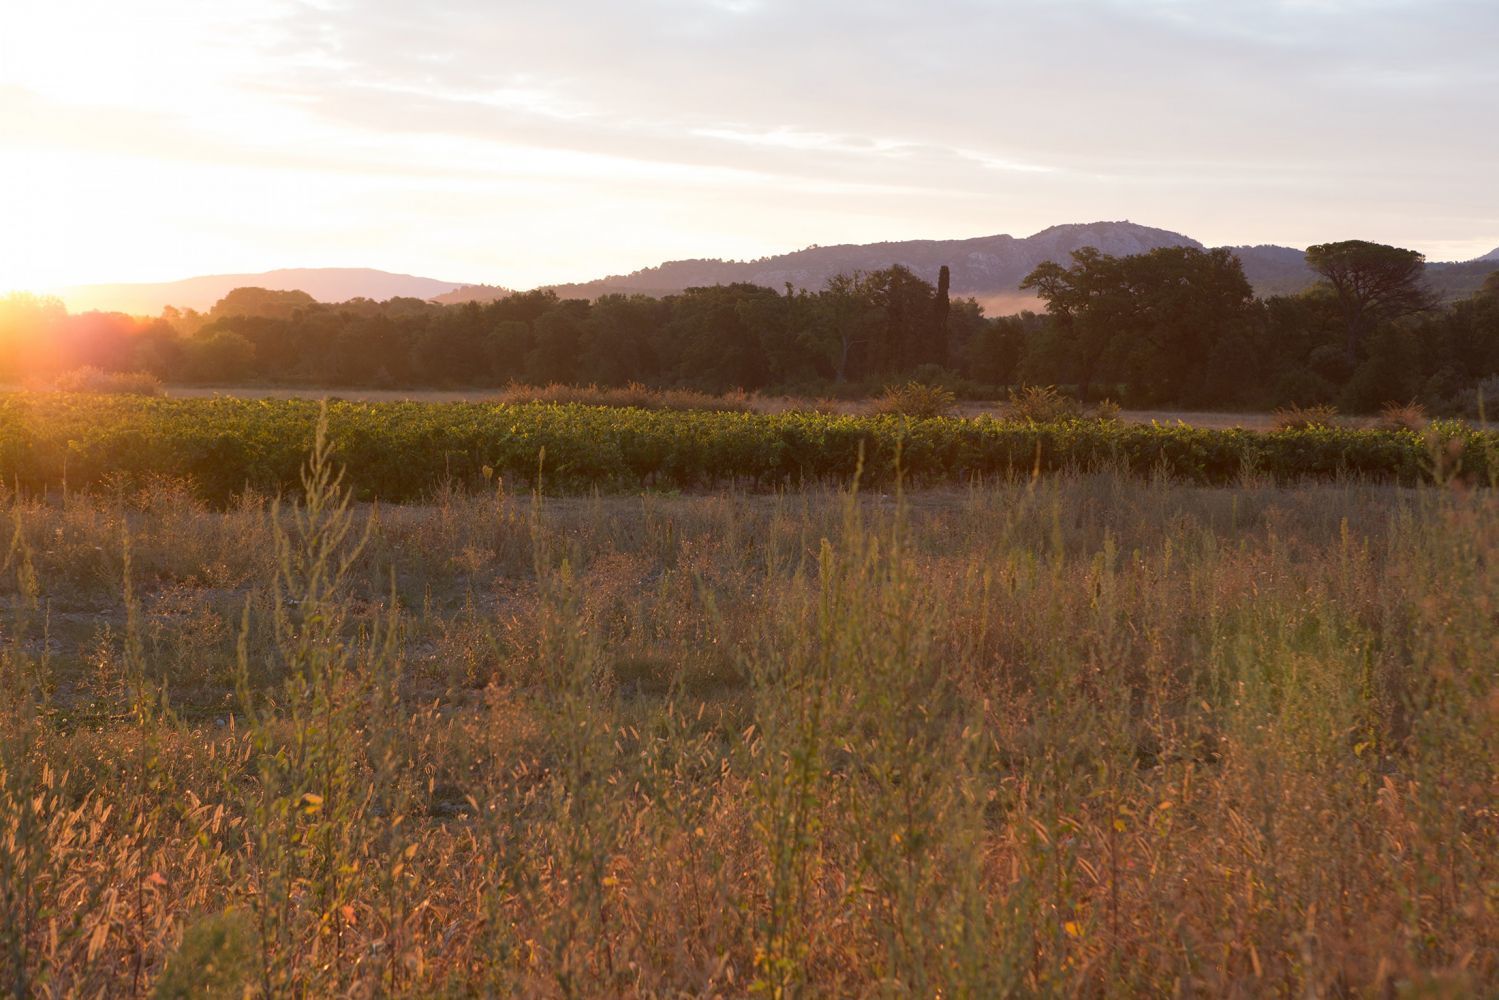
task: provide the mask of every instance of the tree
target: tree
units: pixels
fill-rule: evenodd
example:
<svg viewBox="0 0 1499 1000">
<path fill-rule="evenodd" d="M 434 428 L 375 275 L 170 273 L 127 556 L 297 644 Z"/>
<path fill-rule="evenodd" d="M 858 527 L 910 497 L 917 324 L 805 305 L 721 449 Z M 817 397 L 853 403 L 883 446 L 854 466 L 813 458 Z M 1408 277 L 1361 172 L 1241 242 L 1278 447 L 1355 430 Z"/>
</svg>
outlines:
<svg viewBox="0 0 1499 1000">
<path fill-rule="evenodd" d="M 219 329 L 201 334 L 188 342 L 189 366 L 193 378 L 205 382 L 232 383 L 248 376 L 256 354 L 255 346 L 243 335 L 228 329 Z"/>
<path fill-rule="evenodd" d="M 260 317 L 282 319 L 291 319 L 298 311 L 317 306 L 316 300 L 307 293 L 299 290 L 272 290 L 256 287 L 240 287 L 230 291 L 213 306 L 209 313 L 211 320 L 226 317 Z"/>
<path fill-rule="evenodd" d="M 817 299 L 819 318 L 817 339 L 824 352 L 836 382 L 842 383 L 861 374 L 862 362 L 881 319 L 880 312 L 874 302 L 869 276 L 857 271 L 851 274 L 838 274 L 829 279 Z"/>
<path fill-rule="evenodd" d="M 946 265 L 940 266 L 935 303 L 933 327 L 928 360 L 938 365 L 946 365 L 948 361 L 949 347 L 949 321 L 951 312 L 950 291 L 950 268 Z"/>
<path fill-rule="evenodd" d="M 1128 307 L 1128 293 L 1120 294 L 1123 288 L 1119 260 L 1092 247 L 1084 247 L 1072 253 L 1073 265 L 1065 268 L 1054 261 L 1044 261 L 1021 282 L 1020 289 L 1034 289 L 1047 306 L 1056 336 L 1054 345 L 1073 373 L 1081 397 L 1086 400 L 1105 352 L 1109 349 L 1119 329 L 1118 319 Z"/>
<path fill-rule="evenodd" d="M 1422 280 L 1426 259 L 1420 252 L 1359 240 L 1313 245 L 1306 250 L 1307 265 L 1323 277 L 1338 299 L 1346 331 L 1346 350 L 1350 360 L 1357 358 L 1368 335 L 1375 325 L 1433 308 L 1436 300 Z"/>
<path fill-rule="evenodd" d="M 864 284 L 873 304 L 883 312 L 883 321 L 869 341 L 866 356 L 868 374 L 879 377 L 898 376 L 921 364 L 932 362 L 932 319 L 936 311 L 936 289 L 901 264 L 867 274 Z"/>
<path fill-rule="evenodd" d="M 1227 249 L 1205 250 L 1189 247 L 1167 247 L 1132 256 L 1114 257 L 1089 247 L 1075 251 L 1071 268 L 1046 261 L 1029 274 L 1020 287 L 1034 288 L 1047 304 L 1057 338 L 1053 345 L 1057 358 L 1074 372 L 1080 395 L 1087 400 L 1092 384 L 1102 375 L 1111 383 L 1125 382 L 1136 397 L 1153 402 L 1180 401 L 1202 395 L 1202 374 L 1219 341 L 1244 321 L 1254 297 L 1237 258 Z"/>
<path fill-rule="evenodd" d="M 1248 318 L 1254 294 L 1237 257 L 1228 249 L 1203 250 L 1191 247 L 1165 247 L 1120 259 L 1121 273 L 1129 291 L 1130 307 L 1123 318 L 1125 339 L 1118 352 L 1122 365 L 1120 373 L 1138 398 L 1152 402 L 1175 402 L 1190 405 L 1210 405 L 1222 402 L 1212 395 L 1204 377 L 1209 359 L 1226 338 L 1241 331 Z"/>
<path fill-rule="evenodd" d="M 650 383 L 659 379 L 661 367 L 652 342 L 652 334 L 669 321 L 669 308 L 660 300 L 641 295 L 608 294 L 595 301 L 585 322 L 580 350 L 582 362 L 581 381 L 604 385 L 621 386 L 633 381 Z"/>
<path fill-rule="evenodd" d="M 768 375 L 768 365 L 757 323 L 772 321 L 784 306 L 776 291 L 746 283 L 688 288 L 683 294 L 669 298 L 673 317 L 663 330 L 665 352 L 675 356 L 675 382 L 715 392 L 734 388 L 761 389 Z"/>
<path fill-rule="evenodd" d="M 580 350 L 583 334 L 583 324 L 590 310 L 590 304 L 582 300 L 564 300 L 537 318 L 533 326 L 534 345 L 527 355 L 524 368 L 527 382 L 534 385 L 557 383 L 567 384 L 575 381 L 580 363 Z"/>
</svg>

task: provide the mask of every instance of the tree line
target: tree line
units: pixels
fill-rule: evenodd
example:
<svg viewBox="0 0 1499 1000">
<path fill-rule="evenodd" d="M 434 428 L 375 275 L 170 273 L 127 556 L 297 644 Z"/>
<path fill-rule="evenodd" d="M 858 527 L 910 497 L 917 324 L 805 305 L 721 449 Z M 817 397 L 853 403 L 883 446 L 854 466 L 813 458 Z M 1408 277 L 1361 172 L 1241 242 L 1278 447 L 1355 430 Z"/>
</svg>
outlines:
<svg viewBox="0 0 1499 1000">
<path fill-rule="evenodd" d="M 151 373 L 166 381 L 227 384 L 254 382 L 359 387 L 489 387 L 513 382 L 685 387 L 714 392 L 736 389 L 804 394 L 877 392 L 885 384 L 912 379 L 942 384 L 972 397 L 996 396 L 1015 384 L 1056 384 L 1084 398 L 1111 398 L 1130 406 L 1254 408 L 1332 403 L 1352 413 L 1373 410 L 1387 402 L 1417 400 L 1438 413 L 1471 409 L 1480 384 L 1499 375 L 1499 272 L 1469 299 L 1439 305 L 1421 281 L 1422 258 L 1413 251 L 1353 241 L 1310 248 L 1307 260 L 1326 280 L 1306 293 L 1257 298 L 1231 251 L 1175 247 L 1122 258 L 1082 249 L 1067 264 L 1043 263 L 1025 281 L 1045 310 L 990 318 L 974 299 L 950 297 L 945 267 L 934 285 L 901 266 L 837 277 L 815 292 L 740 284 L 695 288 L 667 297 L 608 295 L 591 302 L 533 290 L 483 304 L 441 305 L 409 298 L 324 304 L 301 292 L 238 288 L 205 313 L 169 308 L 153 319 L 106 313 L 67 314 L 58 301 L 17 294 L 0 300 L 0 381 L 25 382 L 84 366 Z"/>
</svg>

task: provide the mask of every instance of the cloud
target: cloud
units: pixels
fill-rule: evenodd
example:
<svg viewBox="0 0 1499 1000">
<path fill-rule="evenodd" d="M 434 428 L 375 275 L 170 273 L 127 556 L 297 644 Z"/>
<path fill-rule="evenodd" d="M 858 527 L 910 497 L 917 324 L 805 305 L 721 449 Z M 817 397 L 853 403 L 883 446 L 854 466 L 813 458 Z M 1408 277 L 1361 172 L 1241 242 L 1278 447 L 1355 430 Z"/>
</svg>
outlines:
<svg viewBox="0 0 1499 1000">
<path fill-rule="evenodd" d="M 1291 144 L 1324 150 L 1334 138 L 1354 161 L 1383 145 L 1392 128 L 1414 140 L 1462 147 L 1483 141 L 1439 134 L 1451 119 L 1430 114 L 1429 102 L 1441 99 L 1452 116 L 1484 113 L 1496 69 L 1483 38 L 1499 30 L 1499 14 L 1456 3 L 1323 5 L 1204 2 L 1003 4 L 761 4 L 732 13 L 713 3 L 502 5 L 456 3 L 432 13 L 402 4 L 359 4 L 331 22 L 322 13 L 312 27 L 344 62 L 341 72 L 286 76 L 285 87 L 336 97 L 323 103 L 328 110 L 378 122 L 384 87 L 420 86 L 478 115 L 473 95 L 513 90 L 518 79 L 553 107 L 583 109 L 605 141 L 637 125 L 644 146 L 669 128 L 718 137 L 850 135 L 953 148 L 979 147 L 994 161 L 1087 167 L 1105 172 L 1110 161 L 1159 150 L 1224 152 L 1241 162 L 1279 159 Z"/>
<path fill-rule="evenodd" d="M 545 252 L 493 242 L 443 259 L 508 283 L 631 269 L 676 251 L 753 255 L 811 242 L 1024 231 L 1056 222 L 1125 216 L 1190 232 L 1207 242 L 1314 242 L 1354 228 L 1395 242 L 1499 242 L 1494 226 L 1499 145 L 1492 96 L 1499 84 L 1499 5 L 1479 0 L 1060 0 L 1048 2 L 845 0 L 455 0 L 416 6 L 404 0 L 231 0 L 184 10 L 153 0 L 126 8 L 68 0 L 20 0 L 32 40 L 0 31 L 0 123 L 10 147 L 70 156 L 81 175 L 91 154 L 172 165 L 161 176 L 240 177 L 256 170 L 310 190 L 358 191 L 357 209 L 403 220 L 377 263 L 422 271 L 410 248 L 430 244 L 410 206 L 422 205 L 436 246 L 474 246 L 473 227 L 523 219 L 527 240 L 556 240 Z M 301 246 L 348 261 L 371 252 L 365 219 L 348 219 L 343 244 L 332 209 L 318 233 L 282 219 Z M 273 205 L 259 201 L 245 231 L 275 267 Z M 577 245 L 576 235 L 627 222 L 634 231 Z M 534 274 L 539 260 L 572 268 L 564 275 Z M 153 172 L 131 168 L 146 186 Z"/>
</svg>

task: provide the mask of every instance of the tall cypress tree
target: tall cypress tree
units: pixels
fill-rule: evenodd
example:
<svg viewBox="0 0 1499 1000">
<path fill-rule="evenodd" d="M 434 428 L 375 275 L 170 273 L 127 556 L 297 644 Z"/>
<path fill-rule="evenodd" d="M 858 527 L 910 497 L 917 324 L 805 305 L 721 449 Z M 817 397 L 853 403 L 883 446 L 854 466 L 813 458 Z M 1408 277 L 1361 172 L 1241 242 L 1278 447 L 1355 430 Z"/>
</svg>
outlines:
<svg viewBox="0 0 1499 1000">
<path fill-rule="evenodd" d="M 946 265 L 941 265 L 939 273 L 937 291 L 934 306 L 934 319 L 928 354 L 932 363 L 945 366 L 948 360 L 948 333 L 950 309 L 950 268 Z"/>
</svg>

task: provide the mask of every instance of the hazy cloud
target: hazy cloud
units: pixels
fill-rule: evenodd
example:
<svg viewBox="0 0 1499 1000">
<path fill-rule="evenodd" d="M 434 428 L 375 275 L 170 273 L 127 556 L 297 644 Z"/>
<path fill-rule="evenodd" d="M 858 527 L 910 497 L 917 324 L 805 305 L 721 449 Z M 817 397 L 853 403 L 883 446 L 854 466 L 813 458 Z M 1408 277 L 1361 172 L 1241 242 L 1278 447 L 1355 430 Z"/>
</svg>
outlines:
<svg viewBox="0 0 1499 1000">
<path fill-rule="evenodd" d="M 724 0 L 530 2 L 302 0 L 199 8 L 179 19 L 166 4 L 108 22 L 124 38 L 86 40 L 91 4 L 21 2 L 39 24 L 72 31 L 0 71 L 13 96 L 0 115 L 15 146 L 197 163 L 202 171 L 257 169 L 306 177 L 310 189 L 343 177 L 349 204 L 431 230 L 387 248 L 284 220 L 288 240 L 327 263 L 375 263 L 520 284 L 644 266 L 687 247 L 695 254 L 755 255 L 813 242 L 1030 231 L 1055 222 L 1129 217 L 1217 242 L 1304 242 L 1355 235 L 1424 247 L 1487 249 L 1499 240 L 1499 205 L 1491 180 L 1499 166 L 1498 59 L 1499 5 L 1471 0 L 1054 0 L 1050 3 Z M 150 64 L 122 90 L 47 72 L 72 54 L 120 72 Z M 272 246 L 255 246 L 266 267 L 289 262 Z M 434 244 L 446 248 L 429 267 L 413 254 Z"/>
</svg>

